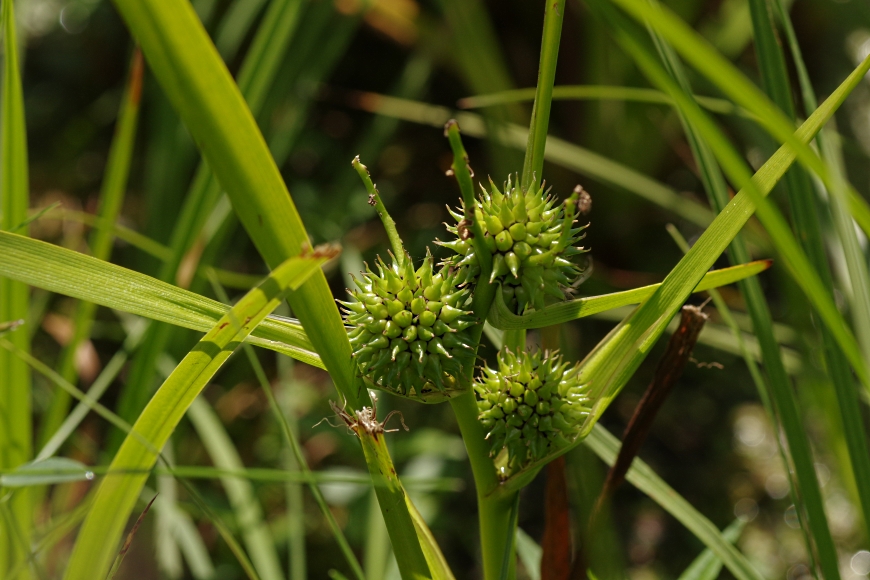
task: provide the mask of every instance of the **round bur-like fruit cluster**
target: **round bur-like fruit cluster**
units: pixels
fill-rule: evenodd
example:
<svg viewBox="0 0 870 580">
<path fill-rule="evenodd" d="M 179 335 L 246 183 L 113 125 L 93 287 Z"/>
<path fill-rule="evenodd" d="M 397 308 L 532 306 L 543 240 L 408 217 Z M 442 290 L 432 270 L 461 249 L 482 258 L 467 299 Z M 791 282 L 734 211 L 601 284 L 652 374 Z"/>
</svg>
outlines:
<svg viewBox="0 0 870 580">
<path fill-rule="evenodd" d="M 496 456 L 505 447 L 508 452 L 508 466 L 519 467 L 528 462 L 541 459 L 551 452 L 569 445 L 578 432 L 590 409 L 587 386 L 580 384 L 579 365 L 569 366 L 557 352 L 539 351 L 532 354 L 504 349 L 499 353 L 497 371 L 486 367 L 475 385 L 478 402 L 479 418 L 488 433 L 487 438 L 491 445 L 491 455 Z"/>
<path fill-rule="evenodd" d="M 377 275 L 367 267 L 360 279 L 353 278 L 359 289 L 348 291 L 355 300 L 343 303 L 354 357 L 362 376 L 375 386 L 391 392 L 427 402 L 442 401 L 456 394 L 462 388 L 458 380 L 465 366 L 473 363 L 475 353 L 469 331 L 476 321 L 463 308 L 469 297 L 469 290 L 457 287 L 456 277 L 444 269 L 434 273 L 432 256 L 428 252 L 423 265 L 415 271 L 410 257 L 406 252 L 401 266 L 393 256 L 392 266 L 388 266 L 378 257 Z"/>
<path fill-rule="evenodd" d="M 489 283 L 501 282 L 505 303 L 513 311 L 521 314 L 528 308 L 542 309 L 545 305 L 545 297 L 550 296 L 558 302 L 566 299 L 565 291 L 579 276 L 581 268 L 571 260 L 586 250 L 574 245 L 583 237 L 582 232 L 586 227 L 573 228 L 576 196 L 569 197 L 569 210 L 544 191 L 544 184 L 538 186 L 536 179 L 525 191 L 509 177 L 502 193 L 490 179 L 490 192 L 481 185 L 482 192 L 474 217 L 483 227 L 485 247 L 493 255 L 492 268 Z M 476 281 L 480 271 L 472 240 L 465 228 L 466 221 L 461 213 L 450 210 L 459 225 L 447 228 L 459 238 L 450 242 L 438 242 L 460 254 L 449 262 L 461 269 L 463 281 Z"/>
</svg>

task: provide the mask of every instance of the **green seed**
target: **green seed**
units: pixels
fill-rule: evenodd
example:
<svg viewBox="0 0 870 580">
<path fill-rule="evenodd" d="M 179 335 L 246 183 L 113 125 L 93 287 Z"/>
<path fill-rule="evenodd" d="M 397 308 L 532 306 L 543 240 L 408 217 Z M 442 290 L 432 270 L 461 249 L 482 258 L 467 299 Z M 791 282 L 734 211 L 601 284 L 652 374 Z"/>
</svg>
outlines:
<svg viewBox="0 0 870 580">
<path fill-rule="evenodd" d="M 526 226 L 521 223 L 514 223 L 509 229 L 511 237 L 515 240 L 522 240 L 526 237 L 527 233 Z"/>
<path fill-rule="evenodd" d="M 500 251 L 505 252 L 509 250 L 512 246 L 514 241 L 511 236 L 507 231 L 503 231 L 495 237 L 496 248 Z"/>
<path fill-rule="evenodd" d="M 421 313 L 418 318 L 419 324 L 425 327 L 430 327 L 434 324 L 437 319 L 436 314 L 428 310 Z"/>
<path fill-rule="evenodd" d="M 533 407 L 538 404 L 539 398 L 536 392 L 528 389 L 525 393 L 524 400 L 527 405 Z"/>
</svg>

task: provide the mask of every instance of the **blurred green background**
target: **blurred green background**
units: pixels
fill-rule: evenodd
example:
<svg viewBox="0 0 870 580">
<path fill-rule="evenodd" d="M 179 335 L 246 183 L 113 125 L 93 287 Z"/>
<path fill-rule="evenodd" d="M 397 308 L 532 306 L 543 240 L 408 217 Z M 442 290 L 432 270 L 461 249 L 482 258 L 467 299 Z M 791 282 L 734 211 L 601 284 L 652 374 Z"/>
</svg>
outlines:
<svg viewBox="0 0 870 580">
<path fill-rule="evenodd" d="M 300 0 L 300 22 L 257 117 L 314 243 L 340 241 L 345 251 L 330 273 L 335 296 L 341 298 L 352 273 L 388 249 L 386 237 L 349 162 L 358 153 L 369 168 L 411 254 L 419 260 L 429 246 L 438 257 L 447 255 L 432 242 L 445 235 L 446 205 L 458 205 L 458 187 L 445 173 L 453 157 L 440 128 L 463 97 L 535 86 L 543 9 L 530 0 Z M 640 455 L 668 482 L 721 529 L 739 515 L 750 520 L 739 544 L 767 578 L 808 578 L 807 561 L 772 430 L 732 337 L 711 308 L 712 318 L 693 357 L 706 365 L 690 364 L 659 416 Z M 39 208 L 60 202 L 65 209 L 94 212 L 133 45 L 112 5 L 95 0 L 22 0 L 18 7 L 24 63 L 24 89 L 31 167 L 31 207 Z M 560 198 L 581 183 L 594 198 L 587 240 L 594 272 L 578 294 L 597 294 L 660 281 L 682 255 L 664 227 L 673 223 L 690 241 L 702 231 L 700 224 L 644 198 L 643 183 L 635 191 L 576 168 L 585 151 L 575 148 L 545 167 L 545 178 Z M 870 555 L 853 492 L 840 473 L 845 455 L 833 399 L 818 357 L 819 339 L 806 301 L 777 264 L 761 277 L 781 332 L 779 337 L 811 440 L 844 578 L 864 578 L 870 571 Z M 653 178 L 687 208 L 706 199 L 676 114 L 667 105 L 594 99 L 554 101 L 549 134 Z M 409 486 L 459 579 L 475 577 L 477 527 L 473 487 L 455 421 L 447 405 L 423 406 L 381 395 L 381 408 L 400 409 L 412 431 L 390 437 L 400 474 L 425 480 Z M 167 245 L 199 159 L 195 146 L 152 77 L 146 74 L 142 115 L 122 224 Z M 702 544 L 653 502 L 626 483 L 614 497 L 611 555 L 632 579 L 674 578 L 702 551 Z M 826 96 L 870 50 L 870 5 L 864 0 L 795 0 L 790 11 L 816 92 Z M 278 381 L 280 363 L 272 352 L 257 351 L 280 396 L 296 416 L 310 467 L 320 471 L 366 471 L 355 440 L 346 430 L 317 422 L 332 415 L 326 400 L 333 393 L 326 373 L 298 363 Z M 244 356 L 234 358 L 205 392 L 248 466 L 282 466 L 286 460 L 279 433 Z M 581 2 L 568 2 L 555 84 L 648 87 L 635 67 Z M 699 30 L 751 78 L 758 79 L 746 1 L 677 0 L 666 3 Z M 237 72 L 269 1 L 265 0 L 198 0 L 194 4 L 230 68 Z M 332 484 L 323 487 L 333 510 L 362 559 L 386 557 L 379 514 L 366 485 Z M 836 117 L 852 182 L 865 197 L 870 185 L 870 83 L 863 83 Z M 266 268 L 242 229 L 230 219 L 201 251 L 205 263 L 247 274 L 264 275 Z M 37 308 L 46 307 L 33 349 L 40 361 L 56 361 L 70 328 L 71 299 L 35 291 Z M 346 567 L 314 502 L 304 503 L 309 577 L 321 578 Z M 522 149 L 465 137 L 476 179 L 501 181 L 522 167 Z M 118 348 L 124 334 L 114 313 L 102 309 L 79 370 L 86 386 Z M 121 571 L 125 578 L 176 577 L 146 520 Z M 568 456 L 571 492 L 578 516 L 596 495 L 605 467 L 581 446 Z M 565 325 L 562 350 L 578 360 L 604 336 L 618 318 L 610 314 Z M 717 117 L 754 168 L 766 159 L 770 145 L 754 124 L 734 114 Z M 610 431 L 621 433 L 656 366 L 654 352 L 603 419 Z M 77 220 L 44 217 L 34 222 L 32 236 L 85 251 L 88 231 Z M 178 504 L 191 511 L 221 579 L 243 577 L 214 528 L 188 505 L 181 489 Z M 286 552 L 286 493 L 282 484 L 254 484 L 281 552 Z M 91 415 L 71 440 L 67 454 L 88 463 L 97 463 L 109 428 Z M 192 426 L 184 421 L 173 438 L 175 459 L 182 465 L 209 464 L 210 460 Z M 519 525 L 538 541 L 543 527 L 543 481 L 524 489 Z M 118 240 L 112 261 L 155 276 L 160 262 L 132 245 Z M 481 108 L 485 126 L 507 121 L 527 126 L 531 103 L 524 102 Z M 233 519 L 218 481 L 194 483 L 215 511 Z M 51 497 L 56 507 L 74 505 L 88 484 L 60 486 Z M 167 351 L 177 359 L 196 342 L 198 334 L 177 329 Z M 36 376 L 36 413 L 46 411 L 55 390 Z M 182 284 L 212 296 L 206 280 L 189 276 Z M 738 292 L 726 289 L 722 292 L 738 315 L 744 310 Z M 691 78 L 699 95 L 720 96 L 702 78 Z M 117 384 L 103 401 L 113 409 Z M 840 256 L 831 255 L 833 269 L 845 267 Z M 772 255 L 759 244 L 754 258 Z M 632 175 L 617 167 L 616 182 Z"/>
</svg>

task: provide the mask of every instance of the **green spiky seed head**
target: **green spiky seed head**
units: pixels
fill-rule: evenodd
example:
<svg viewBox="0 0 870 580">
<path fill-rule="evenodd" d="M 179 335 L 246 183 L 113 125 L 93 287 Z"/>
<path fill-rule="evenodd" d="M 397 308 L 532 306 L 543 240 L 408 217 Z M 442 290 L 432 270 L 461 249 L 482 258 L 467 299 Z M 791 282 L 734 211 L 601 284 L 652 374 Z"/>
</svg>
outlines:
<svg viewBox="0 0 870 580">
<path fill-rule="evenodd" d="M 508 453 L 508 465 L 513 468 L 543 458 L 551 452 L 568 446 L 578 433 L 585 417 L 589 414 L 590 406 L 587 386 L 580 384 L 580 366 L 564 363 L 557 352 L 539 351 L 534 353 L 514 352 L 504 348 L 498 355 L 498 369 L 484 368 L 474 387 L 478 400 L 479 419 L 486 430 L 493 457 L 506 447 Z"/>
<path fill-rule="evenodd" d="M 444 268 L 436 272 L 433 268 L 433 259 L 428 250 L 423 265 L 415 271 L 410 257 L 406 252 L 400 265 L 394 256 L 389 267 L 378 257 L 377 274 L 367 267 L 360 279 L 354 278 L 358 290 L 348 290 L 354 300 L 342 303 L 354 357 L 362 377 L 374 386 L 394 393 L 426 402 L 441 402 L 461 392 L 460 378 L 465 367 L 473 364 L 475 353 L 470 328 L 475 325 L 474 319 L 464 307 L 469 298 L 469 290 L 457 286 L 456 276 Z"/>
<path fill-rule="evenodd" d="M 576 195 L 569 198 L 570 208 L 558 203 L 534 180 L 528 189 L 524 189 L 509 176 L 502 193 L 490 179 L 490 192 L 481 185 L 481 194 L 475 216 L 484 233 L 485 248 L 493 255 L 492 270 L 488 283 L 501 283 L 504 301 L 512 311 L 522 314 L 528 308 L 542 309 L 545 305 L 545 297 L 550 296 L 557 301 L 565 300 L 568 287 L 576 281 L 582 270 L 574 261 L 575 256 L 586 251 L 574 245 L 582 238 L 585 227 L 574 228 L 574 211 L 576 204 Z M 458 225 L 447 229 L 457 235 L 457 240 L 450 242 L 438 242 L 459 254 L 447 262 L 461 270 L 462 281 L 476 281 L 480 270 L 472 241 L 466 230 L 461 231 Z M 453 217 L 463 225 L 464 214 L 450 210 Z"/>
</svg>

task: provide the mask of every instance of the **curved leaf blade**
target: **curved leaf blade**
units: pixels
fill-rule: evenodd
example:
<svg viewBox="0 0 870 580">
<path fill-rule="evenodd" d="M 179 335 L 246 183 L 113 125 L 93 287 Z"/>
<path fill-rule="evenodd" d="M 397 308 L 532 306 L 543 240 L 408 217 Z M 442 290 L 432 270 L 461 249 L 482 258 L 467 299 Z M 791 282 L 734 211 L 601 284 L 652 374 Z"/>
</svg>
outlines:
<svg viewBox="0 0 870 580">
<path fill-rule="evenodd" d="M 492 309 L 487 320 L 493 326 L 503 330 L 534 329 L 567 322 L 616 308 L 641 303 L 655 292 L 662 284 L 654 284 L 625 291 L 597 296 L 581 298 L 548 306 L 541 310 L 522 315 L 513 314 L 505 305 L 502 295 L 498 292 Z M 708 272 L 692 292 L 700 292 L 730 284 L 757 274 L 769 268 L 773 262 L 769 260 L 760 260 L 749 263 Z"/>
</svg>

